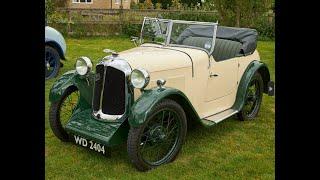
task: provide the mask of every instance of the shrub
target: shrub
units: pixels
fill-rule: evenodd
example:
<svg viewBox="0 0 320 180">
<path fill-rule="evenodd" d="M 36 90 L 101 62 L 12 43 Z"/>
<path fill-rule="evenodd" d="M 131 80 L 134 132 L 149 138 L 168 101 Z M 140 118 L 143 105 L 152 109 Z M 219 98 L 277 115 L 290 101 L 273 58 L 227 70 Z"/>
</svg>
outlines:
<svg viewBox="0 0 320 180">
<path fill-rule="evenodd" d="M 192 21 L 197 21 L 212 22 L 216 22 L 218 20 L 218 16 L 215 14 L 209 13 L 211 14 L 197 13 L 191 12 L 193 13 L 191 13 L 187 11 L 183 11 L 180 13 L 167 13 L 163 14 L 163 17 L 169 19 L 187 20 Z"/>
<path fill-rule="evenodd" d="M 66 23 L 68 22 L 68 18 L 66 14 L 54 12 L 54 13 L 51 14 L 48 18 L 48 20 L 47 18 L 48 23 Z"/>
<path fill-rule="evenodd" d="M 143 3 L 138 3 L 138 9 L 146 9 L 145 4 Z"/>
<path fill-rule="evenodd" d="M 77 23 L 78 21 L 89 20 L 88 17 L 83 17 L 80 13 L 74 12 L 71 13 L 71 22 L 68 22 L 68 18 L 67 13 L 55 12 L 51 13 L 48 19 L 48 23 L 53 24 L 58 27 L 57 29 L 63 28 L 63 32 L 70 32 L 74 35 L 81 36 L 107 35 L 122 34 L 129 36 L 139 36 L 141 28 L 141 24 L 135 24 L 141 22 L 144 16 L 153 17 L 157 16 L 158 12 L 150 12 L 128 11 L 123 14 L 123 21 L 121 24 L 119 16 L 115 15 L 104 15 L 102 19 L 108 21 L 112 21 L 120 23 L 118 24 L 110 25 L 96 22 L 96 25 L 89 25 Z M 214 22 L 219 21 L 219 25 L 230 26 L 234 26 L 234 19 L 231 15 L 225 18 L 226 19 L 221 19 L 218 13 L 199 13 L 196 11 L 182 11 L 178 12 L 162 12 L 161 15 L 163 18 L 170 19 L 186 20 L 195 21 Z M 249 27 L 257 29 L 259 35 L 259 39 L 274 39 L 275 33 L 275 26 L 274 22 L 266 16 L 262 16 L 254 19 L 243 19 L 241 22 L 241 27 Z M 145 7 L 145 3 L 140 3 L 136 5 Z M 155 6 L 159 8 L 159 4 Z"/>
<path fill-rule="evenodd" d="M 45 15 L 46 19 L 47 19 L 52 15 L 55 10 L 54 4 L 52 0 L 45 0 Z"/>
<path fill-rule="evenodd" d="M 139 9 L 139 5 L 134 1 L 131 1 L 130 5 L 130 9 Z"/>
<path fill-rule="evenodd" d="M 183 6 L 182 5 L 180 2 L 180 0 L 172 0 L 172 6 L 171 4 L 172 9 L 178 10 L 182 9 Z"/>
<path fill-rule="evenodd" d="M 154 8 L 153 4 L 151 0 L 146 0 L 144 3 L 145 8 L 148 9 L 154 9 Z"/>
<path fill-rule="evenodd" d="M 262 18 L 260 18 L 255 22 L 254 27 L 258 32 L 259 34 L 259 38 L 262 39 L 274 39 L 275 37 L 275 23 L 273 19 L 272 22 L 268 22 L 267 18 L 265 17 Z"/>
<path fill-rule="evenodd" d="M 123 24 L 122 28 L 122 32 L 124 35 L 131 36 L 140 36 L 140 33 L 142 24 L 136 24 L 127 23 Z"/>
<path fill-rule="evenodd" d="M 162 4 L 161 3 L 157 3 L 156 2 L 155 7 L 157 10 L 161 9 Z"/>
<path fill-rule="evenodd" d="M 65 0 L 50 0 L 54 2 L 56 8 L 57 7 L 67 7 L 68 2 Z"/>
</svg>

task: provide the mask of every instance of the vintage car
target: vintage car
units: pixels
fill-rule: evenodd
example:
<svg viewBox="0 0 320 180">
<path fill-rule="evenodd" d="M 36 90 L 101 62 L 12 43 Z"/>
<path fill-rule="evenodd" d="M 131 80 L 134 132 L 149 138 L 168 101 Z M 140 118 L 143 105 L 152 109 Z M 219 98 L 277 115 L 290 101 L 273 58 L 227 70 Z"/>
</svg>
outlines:
<svg viewBox="0 0 320 180">
<path fill-rule="evenodd" d="M 59 31 L 49 26 L 46 26 L 45 29 L 45 75 L 46 79 L 49 79 L 54 77 L 58 74 L 59 70 L 63 65 L 60 59 L 65 60 L 66 46 L 65 40 Z"/>
<path fill-rule="evenodd" d="M 72 141 L 79 145 L 104 154 L 110 153 L 110 147 L 118 145 L 126 141 L 128 154 L 132 162 L 138 170 L 143 171 L 149 170 L 165 163 L 172 162 L 177 156 L 185 140 L 187 131 L 187 124 L 198 123 L 208 127 L 212 126 L 234 115 L 241 120 L 252 119 L 257 116 L 262 100 L 263 93 L 273 96 L 274 84 L 270 79 L 270 74 L 266 64 L 262 63 L 256 49 L 257 39 L 257 31 L 253 29 L 217 26 L 217 23 L 186 21 L 152 18 L 145 17 L 143 23 L 140 38 L 132 38 L 137 47 L 118 53 L 111 50 L 104 51 L 113 53 L 102 58 L 100 62 L 94 66 L 88 57 L 81 57 L 76 61 L 75 69 L 64 74 L 55 83 L 51 89 L 49 97 L 51 104 L 49 115 L 50 124 L 54 134 L 62 141 Z"/>
</svg>

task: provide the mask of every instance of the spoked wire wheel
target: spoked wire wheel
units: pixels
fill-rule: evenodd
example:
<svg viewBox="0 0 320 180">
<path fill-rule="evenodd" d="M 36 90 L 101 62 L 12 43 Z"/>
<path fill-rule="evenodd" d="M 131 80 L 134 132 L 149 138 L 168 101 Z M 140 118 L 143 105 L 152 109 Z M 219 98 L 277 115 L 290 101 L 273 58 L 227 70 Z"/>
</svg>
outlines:
<svg viewBox="0 0 320 180">
<path fill-rule="evenodd" d="M 178 135 L 181 130 L 181 127 L 177 119 L 176 113 L 168 109 L 166 109 L 157 113 L 148 123 L 139 141 L 140 144 L 139 148 L 140 154 L 143 160 L 150 164 L 155 165 L 159 165 L 163 163 L 169 157 L 177 143 L 178 139 Z"/>
<path fill-rule="evenodd" d="M 185 136 L 187 127 L 185 114 L 182 108 L 177 103 L 173 101 L 168 99 L 161 102 L 156 106 L 151 114 L 147 119 L 145 123 L 139 127 L 135 128 L 131 128 L 129 132 L 128 143 L 128 152 L 133 162 L 138 169 L 143 171 L 148 170 L 160 165 L 173 161 L 179 152 L 182 146 Z"/>
<path fill-rule="evenodd" d="M 262 99 L 263 93 L 263 81 L 260 74 L 258 73 L 256 73 L 252 78 L 250 82 L 247 90 L 246 93 L 244 105 L 242 109 L 238 114 L 239 119 L 242 120 L 248 119 L 252 119 L 256 117 L 259 111 Z"/>
<path fill-rule="evenodd" d="M 60 117 L 60 121 L 62 126 L 64 127 L 70 119 L 76 107 L 79 100 L 80 95 L 78 90 L 74 90 L 76 91 L 70 92 L 70 93 L 62 102 L 60 106 L 60 113 L 59 111 Z"/>
<path fill-rule="evenodd" d="M 59 101 L 55 102 L 52 103 L 50 109 L 50 114 L 49 119 L 51 128 L 53 132 L 59 139 L 63 141 L 67 141 L 69 140 L 69 136 L 65 130 L 65 127 L 68 122 L 72 116 L 73 113 L 77 106 L 80 97 L 80 93 L 76 87 L 70 87 L 65 90 L 65 91 Z"/>
</svg>

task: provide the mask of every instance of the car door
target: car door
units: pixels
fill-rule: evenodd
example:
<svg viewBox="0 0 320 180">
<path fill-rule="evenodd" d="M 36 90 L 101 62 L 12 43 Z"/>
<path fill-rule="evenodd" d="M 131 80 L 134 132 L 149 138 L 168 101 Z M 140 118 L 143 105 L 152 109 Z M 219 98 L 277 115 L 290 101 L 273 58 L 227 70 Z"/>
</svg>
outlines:
<svg viewBox="0 0 320 180">
<path fill-rule="evenodd" d="M 219 61 L 215 61 L 213 57 L 212 56 L 210 57 L 209 74 L 207 83 L 206 96 L 206 102 L 214 101 L 229 95 L 233 93 L 237 86 L 238 82 L 238 58 L 233 58 L 225 60 Z"/>
</svg>

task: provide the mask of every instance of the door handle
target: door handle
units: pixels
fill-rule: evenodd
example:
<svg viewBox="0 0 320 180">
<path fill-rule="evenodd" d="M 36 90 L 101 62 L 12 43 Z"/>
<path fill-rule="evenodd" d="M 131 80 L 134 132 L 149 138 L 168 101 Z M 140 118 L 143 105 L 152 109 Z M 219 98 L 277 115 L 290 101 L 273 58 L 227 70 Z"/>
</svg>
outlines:
<svg viewBox="0 0 320 180">
<path fill-rule="evenodd" d="M 217 77 L 219 75 L 217 74 L 210 74 L 210 78 L 213 77 Z"/>
</svg>

